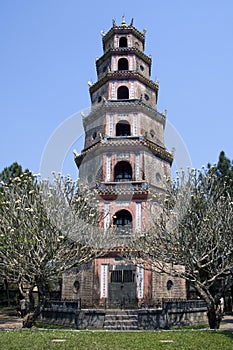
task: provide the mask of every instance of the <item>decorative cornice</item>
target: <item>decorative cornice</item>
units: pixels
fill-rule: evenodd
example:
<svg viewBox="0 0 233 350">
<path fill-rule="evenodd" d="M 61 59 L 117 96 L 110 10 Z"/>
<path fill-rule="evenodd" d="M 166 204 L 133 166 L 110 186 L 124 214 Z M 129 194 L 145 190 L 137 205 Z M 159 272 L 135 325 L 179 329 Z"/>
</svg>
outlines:
<svg viewBox="0 0 233 350">
<path fill-rule="evenodd" d="M 154 81 L 148 79 L 136 71 L 131 71 L 127 70 L 129 71 L 122 71 L 108 72 L 103 78 L 99 80 L 95 83 L 89 88 L 90 94 L 92 94 L 109 81 L 124 80 L 137 80 L 143 83 L 148 86 L 152 89 L 158 92 L 159 88 L 159 86 L 158 82 L 152 82 Z"/>
<path fill-rule="evenodd" d="M 153 151 L 154 154 L 160 158 L 165 160 L 169 162 L 170 166 L 172 164 L 173 160 L 173 154 L 169 152 L 164 148 L 156 144 L 150 140 L 146 138 L 145 140 L 145 144 L 149 149 Z"/>
<path fill-rule="evenodd" d="M 132 194 L 143 195 L 148 194 L 149 185 L 148 182 L 144 181 L 127 181 L 123 182 L 104 182 L 98 183 L 96 184 L 97 190 L 100 195 L 108 195 L 106 196 L 113 195 L 121 195 Z"/>
<path fill-rule="evenodd" d="M 86 124 L 94 118 L 96 119 L 97 118 L 105 113 L 110 112 L 117 112 L 120 107 L 122 112 L 134 112 L 132 113 L 138 112 L 142 112 L 146 114 L 152 118 L 157 120 L 161 122 L 165 125 L 166 116 L 157 111 L 158 110 L 148 105 L 140 99 L 132 99 L 128 100 L 105 100 L 101 105 L 93 107 L 91 111 L 83 120 L 84 125 Z"/>
<path fill-rule="evenodd" d="M 171 165 L 173 161 L 173 155 L 169 152 L 163 147 L 153 142 L 147 138 L 143 136 L 140 136 L 136 137 L 127 137 L 123 138 L 119 137 L 105 137 L 97 142 L 93 145 L 85 149 L 80 153 L 82 154 L 75 155 L 75 162 L 79 167 L 81 163 L 84 158 L 89 152 L 93 151 L 98 148 L 109 148 L 113 147 L 116 151 L 116 147 L 122 146 L 124 147 L 131 146 L 134 148 L 140 146 L 145 146 L 145 147 L 150 149 L 154 155 L 166 161 Z"/>
<path fill-rule="evenodd" d="M 96 66 L 98 67 L 99 65 L 103 63 L 103 61 L 107 59 L 110 56 L 116 54 L 134 54 L 141 58 L 149 65 L 151 65 L 152 60 L 149 56 L 145 55 L 142 51 L 135 47 L 121 47 L 117 48 L 111 48 L 106 51 L 105 52 L 96 62 Z"/>
<path fill-rule="evenodd" d="M 105 43 L 115 34 L 127 34 L 131 33 L 140 40 L 143 44 L 143 49 L 144 47 L 145 37 L 144 33 L 143 33 L 138 30 L 133 26 L 132 25 L 128 26 L 123 25 L 119 26 L 115 25 L 117 26 L 113 26 L 103 37 L 103 49 L 105 52 Z"/>
</svg>

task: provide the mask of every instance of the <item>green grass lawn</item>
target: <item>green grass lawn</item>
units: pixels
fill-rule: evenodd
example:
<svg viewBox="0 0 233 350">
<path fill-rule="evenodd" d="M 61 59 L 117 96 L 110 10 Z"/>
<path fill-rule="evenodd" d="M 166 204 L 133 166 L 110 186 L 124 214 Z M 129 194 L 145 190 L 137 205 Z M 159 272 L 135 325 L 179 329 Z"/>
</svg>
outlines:
<svg viewBox="0 0 233 350">
<path fill-rule="evenodd" d="M 173 331 L 151 332 L 113 332 L 91 331 L 75 331 L 53 330 L 16 330 L 12 331 L 0 331 L 0 350 L 51 350 L 55 349 L 64 350 L 113 350 L 117 349 L 126 350 L 142 350 L 165 349 L 188 350 L 233 350 L 233 332 L 221 331 Z"/>
</svg>

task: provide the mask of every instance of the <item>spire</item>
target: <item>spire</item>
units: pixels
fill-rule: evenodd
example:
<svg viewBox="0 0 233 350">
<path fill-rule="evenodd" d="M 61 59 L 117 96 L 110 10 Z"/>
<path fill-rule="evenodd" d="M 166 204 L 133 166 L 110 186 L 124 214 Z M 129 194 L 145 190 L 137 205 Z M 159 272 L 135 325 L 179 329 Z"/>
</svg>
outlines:
<svg viewBox="0 0 233 350">
<path fill-rule="evenodd" d="M 125 16 L 123 14 L 122 19 L 121 27 L 122 26 L 126 26 Z"/>
</svg>

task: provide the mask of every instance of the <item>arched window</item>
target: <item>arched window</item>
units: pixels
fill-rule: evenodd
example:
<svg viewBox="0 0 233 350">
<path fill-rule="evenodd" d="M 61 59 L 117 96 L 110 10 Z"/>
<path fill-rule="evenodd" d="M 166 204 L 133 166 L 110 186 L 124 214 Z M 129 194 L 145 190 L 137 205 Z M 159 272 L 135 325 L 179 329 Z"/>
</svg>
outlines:
<svg viewBox="0 0 233 350">
<path fill-rule="evenodd" d="M 128 46 L 127 43 L 127 38 L 125 37 L 120 37 L 119 43 L 119 47 L 127 47 Z"/>
<path fill-rule="evenodd" d="M 131 135 L 130 130 L 130 125 L 127 120 L 123 120 L 119 121 L 116 125 L 116 136 L 129 136 Z"/>
<path fill-rule="evenodd" d="M 132 169 L 131 164 L 125 161 L 121 161 L 117 163 L 114 169 L 114 181 L 118 182 L 131 181 L 132 179 Z"/>
<path fill-rule="evenodd" d="M 132 216 L 130 212 L 124 209 L 115 213 L 115 214 L 113 218 L 113 224 L 118 227 L 122 227 L 131 229 L 132 227 Z"/>
<path fill-rule="evenodd" d="M 117 99 L 129 99 L 129 88 L 128 90 L 127 86 L 120 86 L 117 91 Z"/>
<path fill-rule="evenodd" d="M 127 71 L 129 69 L 128 66 L 128 60 L 125 58 L 120 58 L 118 61 L 118 71 Z"/>
</svg>

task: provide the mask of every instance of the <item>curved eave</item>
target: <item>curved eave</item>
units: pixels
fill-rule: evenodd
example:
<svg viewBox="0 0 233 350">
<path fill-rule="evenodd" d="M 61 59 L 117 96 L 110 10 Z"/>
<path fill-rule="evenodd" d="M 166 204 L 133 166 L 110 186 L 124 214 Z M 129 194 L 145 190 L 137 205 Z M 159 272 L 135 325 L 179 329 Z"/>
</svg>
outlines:
<svg viewBox="0 0 233 350">
<path fill-rule="evenodd" d="M 143 49 L 144 47 L 145 39 L 145 35 L 134 27 L 135 26 L 114 26 L 103 36 L 102 41 L 103 45 L 103 49 L 105 52 L 105 43 L 115 34 L 132 34 L 140 40 L 143 44 Z"/>
<path fill-rule="evenodd" d="M 135 71 L 118 71 L 114 72 L 109 72 L 101 79 L 91 86 L 89 90 L 91 95 L 92 94 L 98 90 L 98 89 L 109 81 L 124 80 L 138 80 L 157 92 L 158 92 L 159 88 L 159 87 L 158 83 L 148 79 L 139 73 Z"/>
<path fill-rule="evenodd" d="M 134 54 L 141 58 L 149 65 L 151 65 L 152 59 L 137 48 L 135 47 L 124 47 L 120 48 L 111 48 L 105 52 L 103 56 L 102 56 L 96 61 L 96 65 L 97 67 L 103 63 L 109 56 L 116 54 Z"/>
<path fill-rule="evenodd" d="M 84 125 L 90 120 L 99 116 L 108 111 L 112 111 L 113 112 L 117 110 L 117 112 L 119 107 L 123 111 L 127 111 L 127 112 L 131 110 L 134 112 L 143 110 L 142 111 L 153 118 L 157 118 L 157 120 L 161 121 L 165 127 L 165 123 L 166 119 L 165 115 L 160 113 L 154 108 L 144 102 L 140 99 L 131 99 L 127 100 L 105 100 L 101 105 L 94 108 L 92 110 L 83 120 Z"/>
<path fill-rule="evenodd" d="M 173 161 L 173 154 L 169 152 L 164 148 L 154 143 L 148 139 L 145 139 L 145 143 L 148 148 L 153 152 L 153 154 L 166 161 L 171 165 Z"/>
<path fill-rule="evenodd" d="M 130 146 L 134 148 L 136 146 L 144 146 L 150 150 L 155 156 L 166 161 L 171 165 L 173 161 L 173 155 L 169 152 L 163 147 L 159 145 L 154 143 L 148 139 L 142 136 L 138 136 L 140 137 L 134 137 L 128 138 L 122 139 L 124 138 L 113 138 L 107 137 L 103 139 L 100 140 L 91 146 L 81 152 L 81 154 L 75 156 L 75 162 L 78 167 L 79 167 L 86 154 L 95 150 L 99 147 L 104 148 L 108 148 L 112 147 L 113 149 L 117 149 L 114 147 L 118 147 L 123 146 L 123 147 Z"/>
</svg>

